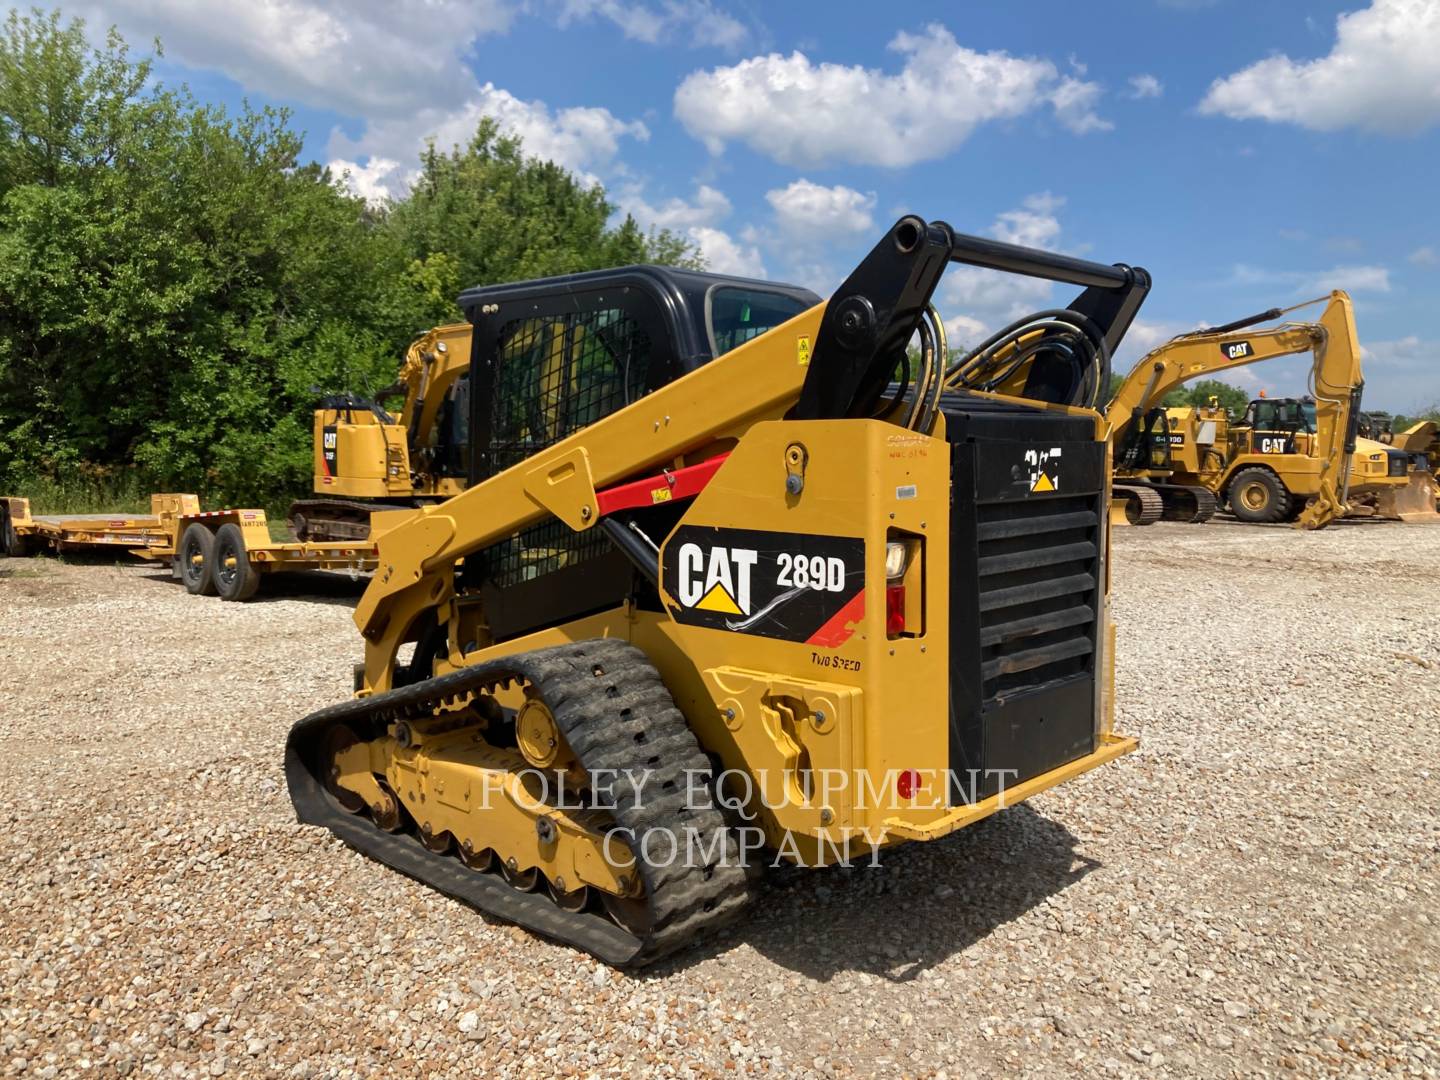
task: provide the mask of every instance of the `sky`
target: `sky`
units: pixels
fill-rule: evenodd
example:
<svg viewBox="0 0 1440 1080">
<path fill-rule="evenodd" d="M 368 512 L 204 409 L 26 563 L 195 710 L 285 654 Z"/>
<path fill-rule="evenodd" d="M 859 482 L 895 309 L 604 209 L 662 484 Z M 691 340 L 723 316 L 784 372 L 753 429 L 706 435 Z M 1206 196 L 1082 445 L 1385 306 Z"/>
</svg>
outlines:
<svg viewBox="0 0 1440 1080">
<path fill-rule="evenodd" d="M 522 137 L 528 150 L 604 184 L 618 211 L 689 236 L 714 270 L 792 281 L 828 294 L 902 213 L 948 221 L 956 230 L 1147 268 L 1156 282 L 1117 362 L 1123 367 L 1175 333 L 1348 289 L 1355 301 L 1369 407 L 1409 413 L 1440 401 L 1440 326 L 1429 321 L 1440 293 L 1440 0 L 1130 0 L 915 3 L 674 0 L 115 0 L 67 6 L 97 33 L 114 24 L 141 53 L 158 36 L 165 46 L 158 75 L 213 103 L 287 106 L 307 152 L 372 201 L 403 191 L 427 138 L 444 148 L 467 141 L 483 115 Z M 1026 312 L 1070 299 L 1061 286 L 952 266 L 935 297 L 954 341 L 971 342 Z M 1259 364 L 1228 377 L 1248 392 L 1303 393 L 1308 359 Z"/>
</svg>

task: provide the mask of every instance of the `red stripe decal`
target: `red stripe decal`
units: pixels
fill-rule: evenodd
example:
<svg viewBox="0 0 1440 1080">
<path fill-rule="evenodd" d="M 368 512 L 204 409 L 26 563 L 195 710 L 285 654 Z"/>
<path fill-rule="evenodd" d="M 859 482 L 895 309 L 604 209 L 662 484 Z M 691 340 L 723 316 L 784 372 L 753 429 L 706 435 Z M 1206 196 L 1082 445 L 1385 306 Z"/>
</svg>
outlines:
<svg viewBox="0 0 1440 1080">
<path fill-rule="evenodd" d="M 846 642 L 852 637 L 856 625 L 863 619 L 865 612 L 865 591 L 863 587 L 854 596 L 807 640 L 808 644 L 831 648 L 838 647 Z"/>
<path fill-rule="evenodd" d="M 620 510 L 647 507 L 672 500 L 686 498 L 696 495 L 705 487 L 728 456 L 728 452 L 691 466 L 615 486 L 597 493 L 597 504 L 601 517 Z"/>
</svg>

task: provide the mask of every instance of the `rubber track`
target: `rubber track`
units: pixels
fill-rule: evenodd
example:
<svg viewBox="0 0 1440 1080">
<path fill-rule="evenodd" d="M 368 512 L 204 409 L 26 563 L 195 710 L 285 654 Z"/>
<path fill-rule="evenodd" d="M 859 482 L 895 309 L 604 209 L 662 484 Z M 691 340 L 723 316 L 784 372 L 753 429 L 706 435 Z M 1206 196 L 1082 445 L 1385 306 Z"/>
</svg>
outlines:
<svg viewBox="0 0 1440 1080">
<path fill-rule="evenodd" d="M 1147 486 L 1126 483 L 1128 484 L 1113 484 L 1112 492 L 1123 494 L 1139 503 L 1141 510 L 1139 518 L 1130 524 L 1137 526 L 1150 525 L 1161 519 L 1164 511 L 1164 503 L 1160 496 Z"/>
<path fill-rule="evenodd" d="M 710 763 L 644 652 L 624 641 L 602 638 L 501 658 L 404 687 L 322 709 L 293 725 L 286 743 L 286 779 L 299 821 L 327 827 L 346 844 L 442 892 L 489 913 L 588 952 L 617 966 L 643 966 L 690 944 L 735 918 L 750 900 L 750 890 L 738 850 L 707 785 L 687 784 L 687 772 L 710 774 Z M 365 738 L 390 721 L 428 718 L 438 706 L 466 701 L 473 693 L 500 686 L 519 677 L 537 688 L 582 765 L 593 774 L 609 769 L 622 779 L 612 787 L 613 817 L 630 838 L 650 906 L 650 930 L 638 938 L 596 913 L 567 913 L 555 907 L 544 893 L 522 893 L 506 885 L 497 875 L 470 870 L 452 856 L 428 852 L 414 835 L 383 833 L 368 817 L 343 812 L 319 781 L 321 735 L 331 725 L 345 722 Z M 711 868 L 683 856 L 670 862 L 671 835 L 684 844 L 692 832 L 707 852 L 717 831 L 722 834 L 725 856 Z M 644 778 L 637 791 L 623 778 L 627 769 Z M 658 857 L 655 865 L 641 857 L 645 852 Z"/>
</svg>

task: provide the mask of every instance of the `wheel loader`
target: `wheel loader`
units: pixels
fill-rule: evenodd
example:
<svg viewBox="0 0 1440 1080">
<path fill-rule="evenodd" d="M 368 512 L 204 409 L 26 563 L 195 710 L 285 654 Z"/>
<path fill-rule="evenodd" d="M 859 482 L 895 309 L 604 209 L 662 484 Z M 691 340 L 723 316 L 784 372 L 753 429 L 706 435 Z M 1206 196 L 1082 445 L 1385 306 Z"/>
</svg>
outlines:
<svg viewBox="0 0 1440 1080">
<path fill-rule="evenodd" d="M 900 218 L 825 303 L 788 287 L 654 266 L 471 289 L 459 299 L 472 327 L 468 489 L 378 537 L 379 566 L 354 615 L 365 645 L 353 698 L 301 719 L 288 734 L 285 769 L 297 815 L 383 863 L 470 905 L 619 966 L 640 966 L 674 952 L 739 916 L 764 865 L 833 865 L 909 841 L 930 842 L 1136 749 L 1137 741 L 1112 731 L 1114 631 L 1108 617 L 1108 443 L 1101 403 L 1110 360 L 1151 285 L 1146 272 L 959 234 L 943 222 Z M 950 262 L 1080 286 L 1071 303 L 1016 322 L 947 367 L 944 325 L 930 298 Z"/>
<path fill-rule="evenodd" d="M 1160 520 L 1207 521 L 1223 501 L 1241 521 L 1260 523 L 1295 521 L 1301 528 L 1319 529 L 1353 509 L 1376 504 L 1394 490 L 1414 486 L 1408 455 L 1358 436 L 1363 379 L 1352 305 L 1347 293 L 1332 291 L 1318 321 L 1261 326 L 1318 301 L 1268 311 L 1221 326 L 1178 335 L 1139 360 L 1106 407 L 1114 445 L 1114 523 L 1142 525 Z M 1278 357 L 1311 352 L 1311 394 L 1303 399 L 1255 399 L 1238 422 L 1219 408 L 1164 408 L 1164 395 L 1187 381 Z"/>
</svg>

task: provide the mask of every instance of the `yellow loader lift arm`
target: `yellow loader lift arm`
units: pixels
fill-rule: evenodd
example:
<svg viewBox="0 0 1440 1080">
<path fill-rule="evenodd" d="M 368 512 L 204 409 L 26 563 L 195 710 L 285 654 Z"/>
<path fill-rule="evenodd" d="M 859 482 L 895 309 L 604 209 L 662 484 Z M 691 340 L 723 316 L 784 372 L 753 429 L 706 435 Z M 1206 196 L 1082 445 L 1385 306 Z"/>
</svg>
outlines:
<svg viewBox="0 0 1440 1080">
<path fill-rule="evenodd" d="M 1317 455 L 1320 459 L 1319 492 L 1298 520 L 1302 528 L 1319 528 L 1345 514 L 1350 459 L 1356 445 L 1362 388 L 1361 355 L 1351 301 L 1345 291 L 1333 291 L 1319 320 L 1313 323 L 1286 323 L 1266 329 L 1256 326 L 1320 301 L 1316 300 L 1285 309 L 1278 308 L 1221 326 L 1179 335 L 1147 354 L 1132 369 L 1105 409 L 1112 447 L 1123 448 L 1136 425 L 1173 390 L 1185 382 L 1283 356 L 1309 352 L 1315 355 L 1310 378 L 1316 405 Z"/>
<path fill-rule="evenodd" d="M 1101 327 L 1105 368 L 1096 378 L 1108 383 L 1108 358 L 1123 337 L 1149 290 L 1148 273 L 953 232 L 947 224 L 906 217 L 897 223 L 829 300 L 765 335 L 796 343 L 793 363 L 777 364 L 774 347 L 744 346 L 500 474 L 439 505 L 422 508 L 416 519 L 381 540 L 379 569 L 353 616 L 366 640 L 367 687 L 384 690 L 395 656 L 422 610 L 445 603 L 454 588 L 445 571 L 461 559 L 551 514 L 579 532 L 599 525 L 596 490 L 683 461 L 699 447 L 728 443 L 759 421 L 780 419 L 793 409 L 796 421 L 868 416 L 888 384 L 895 360 L 918 330 L 946 265 L 953 262 L 1087 286 L 1068 311 Z M 476 331 L 509 314 L 482 311 Z"/>
<path fill-rule="evenodd" d="M 354 616 L 366 643 L 354 698 L 300 720 L 287 740 L 286 775 L 300 820 L 323 825 L 356 848 L 473 905 L 622 965 L 646 964 L 732 918 L 751 898 L 746 855 L 761 849 L 788 863 L 824 865 L 895 843 L 935 839 L 1135 749 L 1137 741 L 1112 732 L 1113 630 L 1108 618 L 1108 441 L 1097 403 L 1111 357 L 1150 287 L 1147 273 L 956 234 L 947 225 L 906 216 L 893 226 L 826 303 L 797 287 L 650 266 L 470 289 L 459 301 L 472 323 L 471 486 L 442 504 L 424 507 L 378 538 L 378 569 Z M 929 302 L 951 261 L 1083 286 L 1071 303 L 1010 327 L 946 370 L 942 321 Z M 720 814 L 726 792 L 750 826 Z"/>
</svg>

